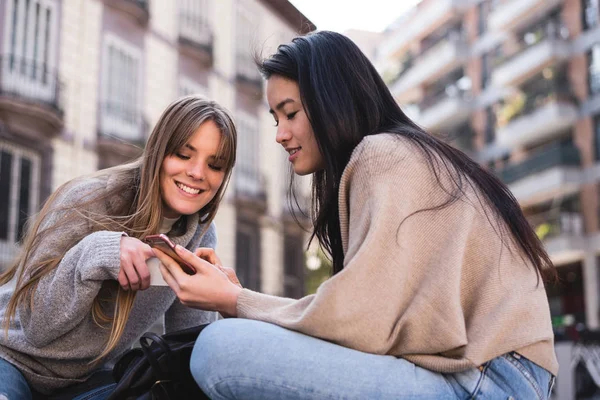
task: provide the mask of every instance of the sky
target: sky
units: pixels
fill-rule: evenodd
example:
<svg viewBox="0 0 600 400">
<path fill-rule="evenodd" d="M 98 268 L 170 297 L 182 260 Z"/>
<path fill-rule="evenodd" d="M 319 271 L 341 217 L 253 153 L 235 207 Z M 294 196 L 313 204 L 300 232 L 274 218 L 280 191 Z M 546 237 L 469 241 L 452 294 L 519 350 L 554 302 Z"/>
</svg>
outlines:
<svg viewBox="0 0 600 400">
<path fill-rule="evenodd" d="M 354 2 L 346 0 L 290 0 L 291 3 L 316 25 L 319 30 L 329 30 L 336 31 L 341 33 L 349 29 L 357 29 L 375 32 L 381 32 L 392 22 L 404 12 L 420 1 L 418 0 L 376 0 L 358 1 Z"/>
</svg>

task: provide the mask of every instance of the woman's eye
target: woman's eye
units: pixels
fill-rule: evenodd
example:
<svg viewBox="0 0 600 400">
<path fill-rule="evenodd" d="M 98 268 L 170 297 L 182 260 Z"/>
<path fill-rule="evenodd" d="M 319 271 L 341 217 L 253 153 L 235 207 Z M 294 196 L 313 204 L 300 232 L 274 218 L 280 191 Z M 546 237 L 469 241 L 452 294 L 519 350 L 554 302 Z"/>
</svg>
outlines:
<svg viewBox="0 0 600 400">
<path fill-rule="evenodd" d="M 209 164 L 209 167 L 214 170 L 217 171 L 221 171 L 223 170 L 223 166 L 219 165 Z"/>
<path fill-rule="evenodd" d="M 191 157 L 178 153 L 176 153 L 176 156 L 181 159 L 184 160 L 189 160 L 190 158 Z"/>
<path fill-rule="evenodd" d="M 292 113 L 291 113 L 287 115 L 287 119 L 290 120 L 294 118 L 294 117 L 297 113 L 297 111 Z"/>
</svg>

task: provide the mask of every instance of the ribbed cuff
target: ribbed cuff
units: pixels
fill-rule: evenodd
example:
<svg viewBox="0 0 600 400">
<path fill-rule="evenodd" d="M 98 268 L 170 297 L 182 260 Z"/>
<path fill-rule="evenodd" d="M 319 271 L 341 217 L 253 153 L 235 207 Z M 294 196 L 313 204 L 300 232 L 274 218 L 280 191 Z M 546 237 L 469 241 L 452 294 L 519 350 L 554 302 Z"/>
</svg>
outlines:
<svg viewBox="0 0 600 400">
<path fill-rule="evenodd" d="M 93 266 L 97 268 L 102 268 L 105 273 L 107 274 L 106 279 L 117 279 L 120 269 L 120 245 L 124 232 L 102 231 L 98 231 L 87 236 L 87 237 L 83 240 L 90 243 L 86 245 L 94 247 L 91 251 L 93 254 Z"/>
</svg>

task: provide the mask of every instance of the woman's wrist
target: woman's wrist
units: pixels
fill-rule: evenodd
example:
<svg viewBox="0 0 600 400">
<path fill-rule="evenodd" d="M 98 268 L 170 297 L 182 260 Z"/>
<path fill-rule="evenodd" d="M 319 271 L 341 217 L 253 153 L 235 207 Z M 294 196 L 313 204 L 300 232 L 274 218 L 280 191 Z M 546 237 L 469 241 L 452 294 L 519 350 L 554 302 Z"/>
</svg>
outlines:
<svg viewBox="0 0 600 400">
<path fill-rule="evenodd" d="M 230 318 L 237 317 L 237 303 L 239 295 L 242 290 L 239 286 L 231 284 L 231 287 L 226 296 L 225 302 L 221 310 L 219 310 L 223 317 Z"/>
</svg>

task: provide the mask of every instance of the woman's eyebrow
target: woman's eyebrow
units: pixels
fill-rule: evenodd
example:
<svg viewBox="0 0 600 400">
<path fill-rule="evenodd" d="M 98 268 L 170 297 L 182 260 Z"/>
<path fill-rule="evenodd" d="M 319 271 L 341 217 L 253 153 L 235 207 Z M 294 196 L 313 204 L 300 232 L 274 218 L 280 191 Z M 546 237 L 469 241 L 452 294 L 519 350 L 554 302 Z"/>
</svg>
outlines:
<svg viewBox="0 0 600 400">
<path fill-rule="evenodd" d="M 285 99 L 276 105 L 275 110 L 281 110 L 286 104 L 295 102 L 295 100 L 290 98 L 287 98 Z M 269 109 L 269 113 L 274 114 L 274 110 L 273 109 Z"/>
</svg>

